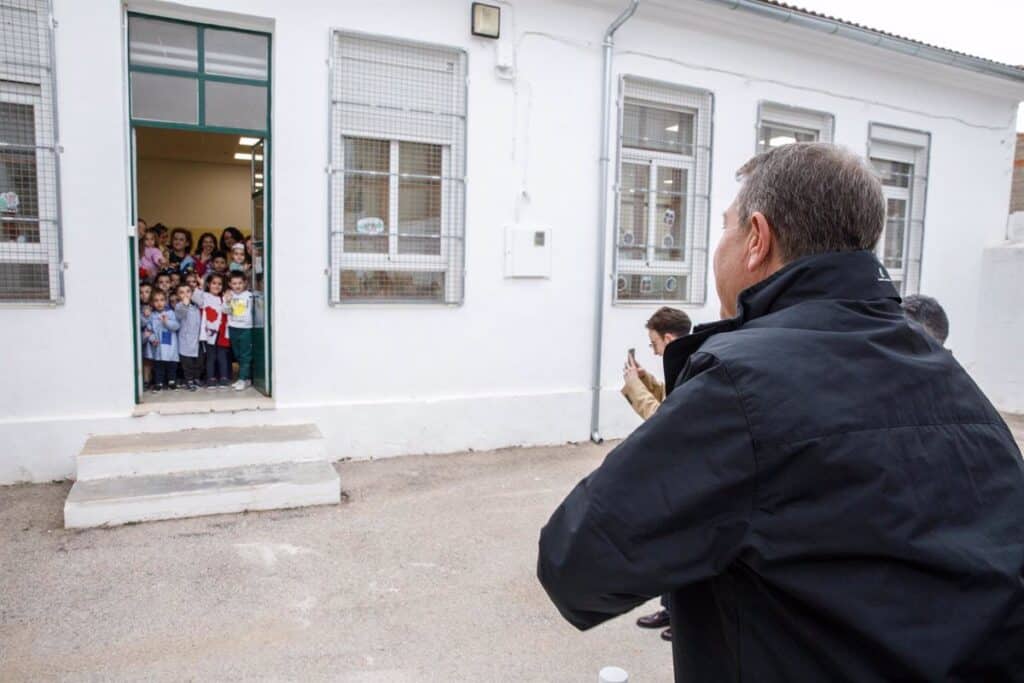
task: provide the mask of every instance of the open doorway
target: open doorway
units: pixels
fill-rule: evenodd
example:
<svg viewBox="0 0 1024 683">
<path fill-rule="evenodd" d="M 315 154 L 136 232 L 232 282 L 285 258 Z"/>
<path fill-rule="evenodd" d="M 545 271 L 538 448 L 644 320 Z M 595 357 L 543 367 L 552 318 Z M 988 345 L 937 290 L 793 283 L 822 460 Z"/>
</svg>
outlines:
<svg viewBox="0 0 1024 683">
<path fill-rule="evenodd" d="M 270 200 L 270 156 L 271 37 L 268 33 L 128 12 L 128 82 L 133 192 L 132 213 L 137 228 L 129 239 L 137 403 L 227 401 L 271 395 L 270 233 L 265 206 Z M 179 290 L 178 284 L 191 284 L 201 295 Z M 187 335 L 177 318 L 188 319 Z M 174 312 L 184 295 L 184 311 Z M 198 356 L 195 342 L 197 322 L 199 330 Z"/>
<path fill-rule="evenodd" d="M 270 394 L 267 337 L 265 230 L 263 215 L 265 143 L 263 139 L 232 134 L 138 126 L 134 129 L 136 196 L 138 235 L 136 259 L 140 403 L 161 403 L 206 400 L 218 402 Z"/>
</svg>

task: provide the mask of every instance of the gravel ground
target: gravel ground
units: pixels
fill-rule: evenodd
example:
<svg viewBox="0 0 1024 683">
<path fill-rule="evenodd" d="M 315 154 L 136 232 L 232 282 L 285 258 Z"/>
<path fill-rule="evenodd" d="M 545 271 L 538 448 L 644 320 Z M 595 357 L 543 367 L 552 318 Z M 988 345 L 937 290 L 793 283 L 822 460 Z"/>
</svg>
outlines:
<svg viewBox="0 0 1024 683">
<path fill-rule="evenodd" d="M 633 626 L 634 617 L 657 608 L 657 602 L 582 635 L 561 619 L 535 579 L 536 543 L 540 527 L 568 490 L 601 461 L 609 446 L 584 445 L 342 463 L 338 467 L 347 499 L 339 506 L 209 517 L 80 531 L 62 529 L 62 505 L 70 483 L 0 487 L 0 681 L 61 680 L 544 681 L 595 681 L 600 667 L 613 663 L 629 671 L 634 681 L 668 681 L 671 677 L 671 648 L 654 633 Z"/>
</svg>

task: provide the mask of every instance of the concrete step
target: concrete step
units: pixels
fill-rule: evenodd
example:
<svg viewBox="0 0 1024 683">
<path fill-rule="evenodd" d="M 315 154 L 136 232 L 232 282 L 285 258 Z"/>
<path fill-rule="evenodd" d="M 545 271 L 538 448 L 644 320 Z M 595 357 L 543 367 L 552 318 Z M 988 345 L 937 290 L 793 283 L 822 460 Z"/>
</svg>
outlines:
<svg viewBox="0 0 1024 683">
<path fill-rule="evenodd" d="M 77 477 L 79 481 L 105 478 L 189 472 L 274 463 L 320 461 L 328 460 L 323 436 L 314 424 L 189 429 L 171 432 L 148 432 L 132 434 L 100 435 L 89 437 L 77 458 Z"/>
<path fill-rule="evenodd" d="M 256 510 L 302 507 L 340 502 L 340 479 L 330 462 L 322 461 L 262 464 L 203 471 L 75 481 L 65 504 L 65 527 L 78 528 L 119 525 L 127 523 Z"/>
</svg>

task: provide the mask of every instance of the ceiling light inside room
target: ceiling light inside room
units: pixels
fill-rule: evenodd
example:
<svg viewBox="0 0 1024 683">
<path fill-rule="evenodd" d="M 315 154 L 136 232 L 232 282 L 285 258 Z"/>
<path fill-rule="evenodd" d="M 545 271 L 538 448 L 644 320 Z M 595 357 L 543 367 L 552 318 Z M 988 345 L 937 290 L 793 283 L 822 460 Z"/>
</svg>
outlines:
<svg viewBox="0 0 1024 683">
<path fill-rule="evenodd" d="M 249 137 L 240 137 L 238 144 L 242 146 L 247 146 L 251 147 L 261 141 L 259 138 Z"/>
</svg>

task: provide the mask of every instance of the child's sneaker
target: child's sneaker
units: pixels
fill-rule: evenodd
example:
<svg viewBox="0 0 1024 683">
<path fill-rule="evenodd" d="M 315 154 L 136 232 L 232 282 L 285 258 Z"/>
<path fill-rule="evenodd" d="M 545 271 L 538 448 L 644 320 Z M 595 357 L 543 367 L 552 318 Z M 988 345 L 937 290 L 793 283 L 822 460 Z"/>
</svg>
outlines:
<svg viewBox="0 0 1024 683">
<path fill-rule="evenodd" d="M 207 391 L 214 391 L 218 389 L 218 385 L 216 381 L 211 381 L 206 384 L 206 387 L 205 387 Z"/>
<path fill-rule="evenodd" d="M 194 392 L 198 390 L 199 388 L 197 384 L 193 381 L 194 382 L 189 382 L 186 387 L 189 392 Z"/>
<path fill-rule="evenodd" d="M 236 391 L 242 391 L 249 386 L 249 381 L 245 380 L 239 379 L 231 386 Z"/>
<path fill-rule="evenodd" d="M 156 393 L 161 392 L 163 389 L 163 385 L 159 384 L 154 384 L 151 389 L 151 392 Z"/>
<path fill-rule="evenodd" d="M 167 389 L 170 390 L 174 390 L 178 389 L 178 387 L 175 381 L 170 381 L 169 383 L 168 381 Z"/>
<path fill-rule="evenodd" d="M 225 378 L 220 380 L 219 389 L 221 390 L 225 390 L 229 389 L 230 385 L 230 381 L 229 380 Z"/>
</svg>

